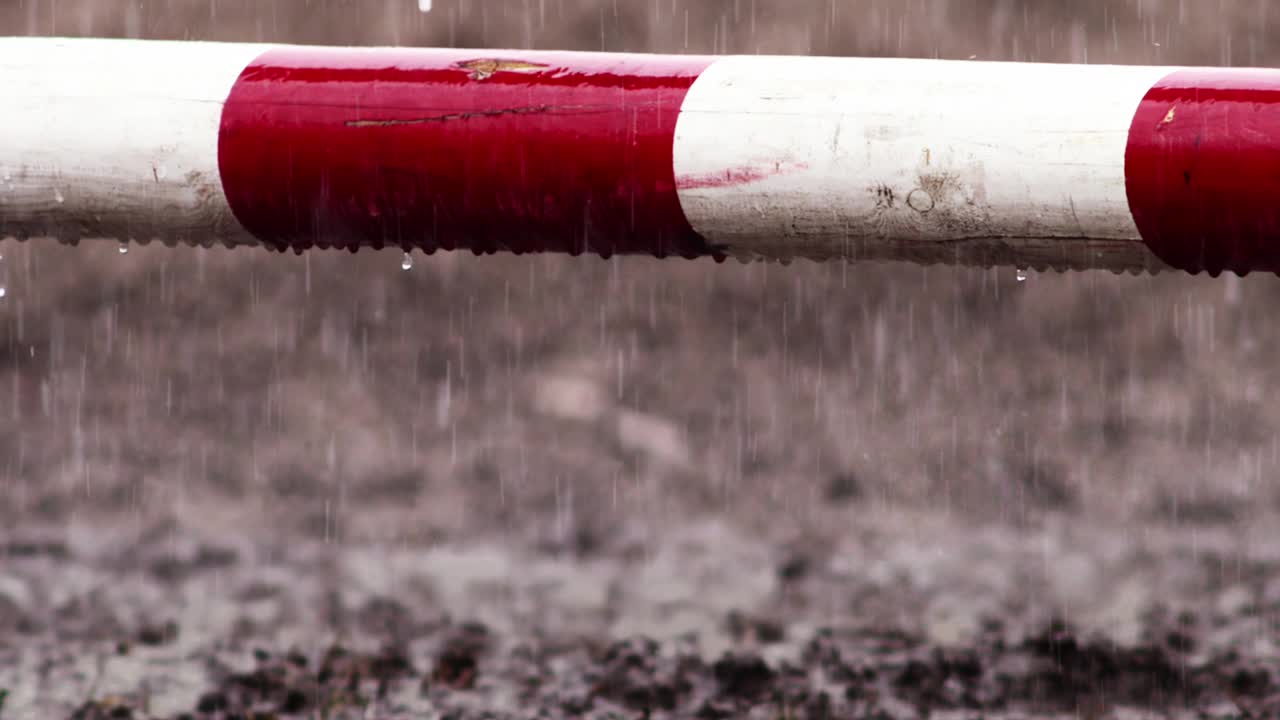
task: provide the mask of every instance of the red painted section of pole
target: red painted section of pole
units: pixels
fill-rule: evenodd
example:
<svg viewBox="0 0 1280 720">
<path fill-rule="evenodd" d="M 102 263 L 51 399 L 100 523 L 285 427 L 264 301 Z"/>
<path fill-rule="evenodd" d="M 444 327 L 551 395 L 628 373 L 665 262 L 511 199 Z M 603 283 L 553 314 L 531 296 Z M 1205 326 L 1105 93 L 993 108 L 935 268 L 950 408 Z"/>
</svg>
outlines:
<svg viewBox="0 0 1280 720">
<path fill-rule="evenodd" d="M 395 246 L 427 250 L 468 248 L 478 253 L 552 251 L 696 256 L 717 254 L 690 226 L 677 199 L 672 158 L 675 125 L 686 91 L 711 58 L 551 52 L 410 49 L 372 50 L 294 47 L 269 51 L 246 68 L 233 87 L 222 114 L 217 157 L 224 189 L 234 215 L 255 237 L 276 248 Z"/>
<path fill-rule="evenodd" d="M 1273 71 L 1241 69 L 1195 69 L 1176 71 L 1152 88 L 1143 99 L 1132 124 L 1125 160 L 1126 187 L 1133 217 L 1145 242 L 1160 259 L 1172 266 L 1193 272 L 1252 271 L 1280 272 L 1280 76 Z"/>
</svg>

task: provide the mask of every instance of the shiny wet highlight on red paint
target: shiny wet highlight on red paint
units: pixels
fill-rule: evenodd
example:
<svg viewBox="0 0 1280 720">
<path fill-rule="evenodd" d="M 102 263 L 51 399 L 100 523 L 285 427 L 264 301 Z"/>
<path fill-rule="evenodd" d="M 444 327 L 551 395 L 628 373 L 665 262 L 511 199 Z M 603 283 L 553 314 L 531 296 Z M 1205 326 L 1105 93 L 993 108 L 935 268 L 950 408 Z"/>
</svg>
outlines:
<svg viewBox="0 0 1280 720">
<path fill-rule="evenodd" d="M 1131 212 L 1144 241 L 1161 260 L 1176 268 L 1193 272 L 1256 271 L 1280 272 L 1280 71 L 1257 69 L 1190 69 L 1177 71 L 1157 83 L 1142 100 L 1131 127 L 1125 161 L 1126 186 Z"/>
<path fill-rule="evenodd" d="M 495 52 L 482 50 L 289 48 L 267 51 L 242 72 L 224 106 L 217 158 L 226 197 L 238 221 L 264 244 L 277 248 L 393 246 L 409 249 L 470 249 L 478 253 L 504 251 L 699 256 L 719 254 L 689 226 L 677 197 L 672 158 L 675 124 L 688 87 L 711 62 L 710 58 L 555 52 Z"/>
</svg>

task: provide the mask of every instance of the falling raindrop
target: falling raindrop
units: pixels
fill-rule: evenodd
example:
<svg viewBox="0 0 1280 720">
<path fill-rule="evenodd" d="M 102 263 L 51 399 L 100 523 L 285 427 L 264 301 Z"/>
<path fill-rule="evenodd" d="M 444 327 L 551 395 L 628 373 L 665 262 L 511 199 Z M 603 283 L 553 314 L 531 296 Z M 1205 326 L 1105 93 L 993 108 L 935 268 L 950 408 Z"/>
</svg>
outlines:
<svg viewBox="0 0 1280 720">
<path fill-rule="evenodd" d="M 406 251 L 403 256 L 402 261 L 400 266 L 402 270 L 407 271 L 413 267 L 413 259 L 410 253 Z"/>
<path fill-rule="evenodd" d="M 60 189 L 55 188 L 54 194 L 54 198 L 57 203 L 61 204 L 65 202 L 65 198 L 63 194 Z"/>
<path fill-rule="evenodd" d="M 7 289 L 4 285 L 0 285 L 0 299 L 3 299 L 7 294 Z"/>
<path fill-rule="evenodd" d="M 420 11 L 424 13 L 429 12 L 432 7 L 432 0 L 418 0 L 418 6 Z"/>
<path fill-rule="evenodd" d="M 1021 283 L 1026 281 L 1029 276 L 1028 272 L 1026 268 L 1019 267 L 1016 271 L 1016 278 L 1017 282 Z"/>
<path fill-rule="evenodd" d="M 129 248 L 127 242 L 121 241 L 118 247 L 118 253 L 122 255 L 129 253 Z"/>
</svg>

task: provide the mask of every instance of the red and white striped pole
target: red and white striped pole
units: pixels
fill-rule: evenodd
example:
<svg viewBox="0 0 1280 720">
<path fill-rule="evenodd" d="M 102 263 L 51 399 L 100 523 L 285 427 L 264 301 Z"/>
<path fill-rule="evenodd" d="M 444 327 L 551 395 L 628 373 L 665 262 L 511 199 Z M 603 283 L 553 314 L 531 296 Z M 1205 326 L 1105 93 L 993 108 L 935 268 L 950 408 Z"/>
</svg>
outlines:
<svg viewBox="0 0 1280 720">
<path fill-rule="evenodd" d="M 489 50 L 367 49 L 144 41 L 2 39 L 0 54 L 0 236 L 104 237 L 193 243 L 260 244 L 275 248 L 388 246 L 522 252 L 547 251 L 787 259 L 863 258 L 1067 268 L 1280 271 L 1280 71 L 801 57 L 706 57 Z"/>
</svg>

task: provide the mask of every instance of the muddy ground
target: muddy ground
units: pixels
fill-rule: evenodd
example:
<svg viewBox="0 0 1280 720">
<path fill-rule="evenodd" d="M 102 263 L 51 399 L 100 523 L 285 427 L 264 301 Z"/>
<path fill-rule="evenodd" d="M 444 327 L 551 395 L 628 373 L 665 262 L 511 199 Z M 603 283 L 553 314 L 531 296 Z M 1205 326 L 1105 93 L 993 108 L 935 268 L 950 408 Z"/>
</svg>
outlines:
<svg viewBox="0 0 1280 720">
<path fill-rule="evenodd" d="M 434 255 L 401 272 L 399 253 L 278 255 L 265 252 L 4 242 L 0 246 L 0 718 L 561 718 L 1261 717 L 1280 715 L 1280 486 L 1275 482 L 1280 408 L 1265 399 L 1279 382 L 1280 327 L 1269 324 L 1280 290 L 1275 277 L 1057 275 L 884 265 L 744 266 L 706 262 Z M 0 0 L 0 33 L 661 51 L 814 53 L 1069 61 L 1268 65 L 1280 61 L 1275 8 L 1255 1 L 813 0 L 441 0 L 424 16 L 413 1 Z"/>
</svg>

